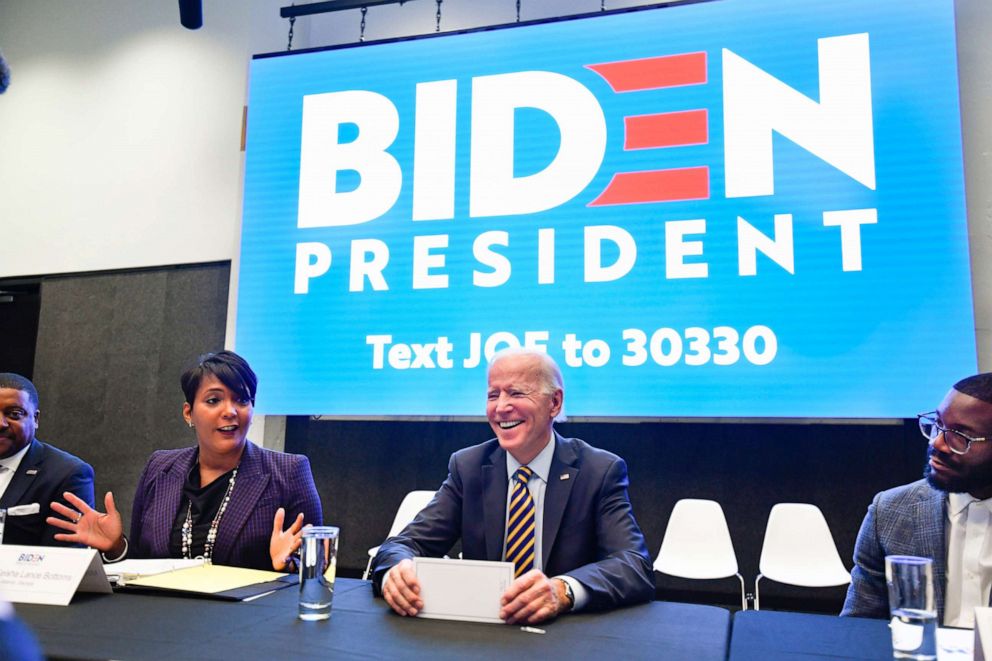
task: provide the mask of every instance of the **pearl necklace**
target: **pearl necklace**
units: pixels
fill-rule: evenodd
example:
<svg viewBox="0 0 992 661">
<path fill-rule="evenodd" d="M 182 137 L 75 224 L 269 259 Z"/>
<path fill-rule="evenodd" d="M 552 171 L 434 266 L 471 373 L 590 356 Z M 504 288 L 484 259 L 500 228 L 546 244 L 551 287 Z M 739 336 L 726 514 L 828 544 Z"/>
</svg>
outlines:
<svg viewBox="0 0 992 661">
<path fill-rule="evenodd" d="M 202 558 L 209 563 L 212 557 L 213 548 L 216 540 L 219 523 L 231 498 L 238 470 L 236 467 L 232 474 L 221 504 L 209 528 L 204 546 L 204 551 Z M 192 537 L 192 500 L 188 505 L 186 517 L 182 527 L 182 558 L 191 559 Z"/>
</svg>

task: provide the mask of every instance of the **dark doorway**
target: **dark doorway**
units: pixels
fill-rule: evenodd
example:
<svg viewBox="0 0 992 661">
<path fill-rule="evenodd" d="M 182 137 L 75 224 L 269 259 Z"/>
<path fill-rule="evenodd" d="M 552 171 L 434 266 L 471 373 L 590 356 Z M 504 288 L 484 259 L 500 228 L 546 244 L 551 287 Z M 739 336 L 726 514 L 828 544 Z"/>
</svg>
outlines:
<svg viewBox="0 0 992 661">
<path fill-rule="evenodd" d="M 14 372 L 33 379 L 34 363 L 39 321 L 40 305 L 40 282 L 10 281 L 0 280 L 0 372 Z"/>
</svg>

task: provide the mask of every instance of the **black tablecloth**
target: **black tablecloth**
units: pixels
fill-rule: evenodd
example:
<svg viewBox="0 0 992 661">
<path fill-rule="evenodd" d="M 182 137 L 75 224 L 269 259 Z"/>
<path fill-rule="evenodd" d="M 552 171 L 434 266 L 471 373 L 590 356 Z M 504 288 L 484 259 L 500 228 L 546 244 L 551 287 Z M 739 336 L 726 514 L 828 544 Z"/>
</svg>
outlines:
<svg viewBox="0 0 992 661">
<path fill-rule="evenodd" d="M 884 620 L 766 611 L 748 611 L 735 614 L 729 656 L 730 661 L 770 661 L 790 659 L 840 659 L 892 661 L 891 637 L 888 622 Z"/>
<path fill-rule="evenodd" d="M 516 626 L 454 622 L 401 617 L 393 614 L 383 600 L 372 598 L 369 583 L 353 579 L 337 579 L 331 620 L 307 623 L 297 619 L 297 590 L 293 586 L 252 602 L 227 602 L 151 594 L 77 595 L 68 607 L 18 605 L 17 612 L 34 630 L 49 657 L 99 659 L 192 659 L 323 658 L 333 654 L 355 657 L 404 658 L 594 658 L 600 660 L 638 658 L 681 659 L 721 661 L 726 658 L 731 614 L 717 607 L 658 602 L 602 613 L 573 613 L 540 626 L 547 634 L 526 633 Z"/>
</svg>

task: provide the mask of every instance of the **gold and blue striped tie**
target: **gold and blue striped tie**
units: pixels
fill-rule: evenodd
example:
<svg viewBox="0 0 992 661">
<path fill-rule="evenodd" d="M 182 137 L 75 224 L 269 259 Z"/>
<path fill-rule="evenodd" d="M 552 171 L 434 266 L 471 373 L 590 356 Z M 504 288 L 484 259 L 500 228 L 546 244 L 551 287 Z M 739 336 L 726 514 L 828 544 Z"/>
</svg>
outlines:
<svg viewBox="0 0 992 661">
<path fill-rule="evenodd" d="M 514 473 L 514 483 L 510 503 L 506 540 L 506 561 L 515 563 L 515 578 L 520 576 L 534 567 L 535 524 L 535 506 L 527 485 L 534 472 L 528 467 L 523 465 Z"/>
</svg>

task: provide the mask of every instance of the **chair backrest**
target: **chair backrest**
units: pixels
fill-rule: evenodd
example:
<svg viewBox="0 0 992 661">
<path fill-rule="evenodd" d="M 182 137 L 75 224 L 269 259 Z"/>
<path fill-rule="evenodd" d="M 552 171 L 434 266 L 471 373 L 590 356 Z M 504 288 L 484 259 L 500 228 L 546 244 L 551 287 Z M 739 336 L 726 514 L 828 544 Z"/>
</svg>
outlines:
<svg viewBox="0 0 992 661">
<path fill-rule="evenodd" d="M 394 536 L 398 533 L 417 516 L 422 509 L 432 500 L 436 492 L 429 490 L 419 490 L 407 493 L 400 505 L 394 518 L 388 537 Z"/>
<path fill-rule="evenodd" d="M 842 585 L 850 583 L 850 573 L 843 565 L 827 523 L 818 507 L 810 504 L 781 503 L 775 505 L 770 512 L 759 562 L 759 571 L 763 576 L 782 583 L 807 587 L 822 587 Z"/>
<path fill-rule="evenodd" d="M 723 510 L 717 502 L 710 500 L 684 499 L 677 502 L 672 512 L 654 567 L 657 571 L 674 576 L 695 579 L 712 579 L 730 577 L 738 573 L 738 565 Z"/>
</svg>

